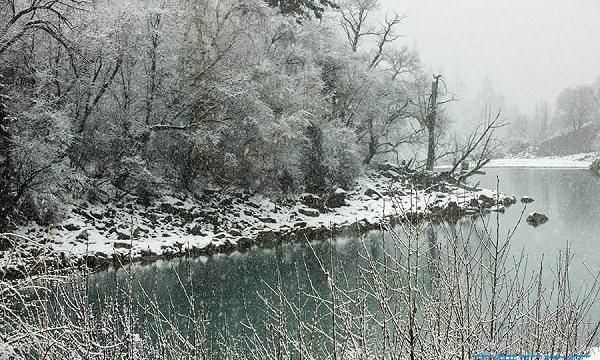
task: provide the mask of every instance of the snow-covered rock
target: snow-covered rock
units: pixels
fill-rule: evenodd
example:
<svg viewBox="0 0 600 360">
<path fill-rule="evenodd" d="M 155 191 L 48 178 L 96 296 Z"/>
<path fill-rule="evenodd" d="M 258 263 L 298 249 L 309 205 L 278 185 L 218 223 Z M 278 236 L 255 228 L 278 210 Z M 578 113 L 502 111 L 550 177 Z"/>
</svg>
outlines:
<svg viewBox="0 0 600 360">
<path fill-rule="evenodd" d="M 82 203 L 74 206 L 64 223 L 48 228 L 32 224 L 21 227 L 18 232 L 32 239 L 47 239 L 45 254 L 54 254 L 57 264 L 86 263 L 95 266 L 116 262 L 189 254 L 204 255 L 242 250 L 254 246 L 271 246 L 284 241 L 301 241 L 326 238 L 346 229 L 363 231 L 391 223 L 394 219 L 455 218 L 467 215 L 477 215 L 492 207 L 499 210 L 517 200 L 490 190 L 473 190 L 446 183 L 431 186 L 431 180 L 424 186 L 414 182 L 414 174 L 398 173 L 399 179 L 390 179 L 379 171 L 368 171 L 349 190 L 335 189 L 326 199 L 312 194 L 302 194 L 296 200 L 274 201 L 262 195 L 233 190 L 212 190 L 196 195 L 188 194 L 164 195 L 148 206 L 140 205 L 135 197 L 128 196 L 115 203 Z M 325 203 L 332 195 L 337 197 L 335 207 Z M 4 253 L 0 252 L 0 261 L 11 256 L 10 248 Z M 20 267 L 27 263 L 26 259 L 20 262 Z"/>
<path fill-rule="evenodd" d="M 526 204 L 534 202 L 534 199 L 528 196 L 523 196 L 520 201 L 522 201 L 520 202 Z"/>
</svg>

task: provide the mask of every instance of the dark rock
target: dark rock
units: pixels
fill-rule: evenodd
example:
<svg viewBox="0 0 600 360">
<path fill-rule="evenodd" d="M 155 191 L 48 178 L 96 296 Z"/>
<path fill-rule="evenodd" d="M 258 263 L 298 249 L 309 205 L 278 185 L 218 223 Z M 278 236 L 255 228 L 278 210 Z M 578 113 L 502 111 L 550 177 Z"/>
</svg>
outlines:
<svg viewBox="0 0 600 360">
<path fill-rule="evenodd" d="M 520 201 L 525 204 L 534 202 L 534 199 L 530 197 L 526 196 L 523 196 Z"/>
<path fill-rule="evenodd" d="M 399 189 L 394 189 L 391 191 L 391 195 L 395 197 L 407 196 L 407 193 Z"/>
<path fill-rule="evenodd" d="M 329 195 L 325 204 L 327 207 L 334 208 L 338 208 L 345 205 L 345 201 L 347 196 L 347 192 L 341 188 L 337 188 L 330 194 Z"/>
<path fill-rule="evenodd" d="M 489 210 L 492 212 L 497 212 L 504 213 L 506 209 L 504 206 L 500 205 L 498 205 L 491 207 Z"/>
<path fill-rule="evenodd" d="M 254 245 L 254 241 L 250 238 L 246 237 L 242 237 L 237 240 L 237 242 L 238 246 L 243 249 L 245 249 L 249 248 Z"/>
<path fill-rule="evenodd" d="M 529 224 L 535 227 L 541 225 L 545 223 L 549 220 L 547 216 L 543 214 L 535 212 L 529 214 L 526 220 L 528 224 Z"/>
<path fill-rule="evenodd" d="M 107 204 L 110 200 L 110 196 L 108 193 L 97 188 L 91 187 L 93 188 L 89 190 L 87 194 L 87 199 L 91 204 L 98 203 Z"/>
<path fill-rule="evenodd" d="M 316 209 L 321 208 L 323 205 L 323 200 L 318 196 L 314 194 L 310 193 L 306 193 L 306 194 L 301 195 L 300 199 L 303 204 L 311 208 Z"/>
<path fill-rule="evenodd" d="M 230 235 L 238 237 L 238 236 L 242 236 L 242 235 L 241 231 L 240 231 L 236 229 L 231 229 L 229 232 Z"/>
<path fill-rule="evenodd" d="M 116 230 L 117 238 L 120 240 L 127 240 L 131 239 L 131 237 L 130 235 L 125 233 L 118 230 Z"/>
<path fill-rule="evenodd" d="M 302 221 L 294 223 L 294 227 L 297 228 L 304 228 L 308 225 L 307 224 L 305 221 Z"/>
<path fill-rule="evenodd" d="M 219 203 L 220 206 L 225 207 L 232 205 L 233 201 L 232 198 L 226 197 L 228 198 L 223 198 Z"/>
<path fill-rule="evenodd" d="M 281 238 L 280 233 L 272 230 L 263 230 L 257 234 L 257 242 L 264 245 L 276 245 L 280 243 L 281 242 Z"/>
<path fill-rule="evenodd" d="M 395 181 L 399 180 L 401 176 L 400 175 L 399 173 L 393 170 L 388 170 L 383 173 L 383 176 Z"/>
<path fill-rule="evenodd" d="M 458 205 L 455 201 L 449 201 L 443 211 L 445 217 L 447 217 L 450 219 L 454 219 L 458 218 L 461 214 L 461 210 Z"/>
<path fill-rule="evenodd" d="M 6 251 L 14 248 L 14 243 L 6 236 L 0 236 L 0 251 Z"/>
<path fill-rule="evenodd" d="M 80 227 L 78 225 L 72 224 L 67 224 L 63 227 L 68 231 L 75 231 L 80 230 Z"/>
<path fill-rule="evenodd" d="M 188 229 L 188 233 L 195 236 L 205 236 L 207 235 L 203 230 L 201 226 L 202 225 L 197 224 L 190 228 Z"/>
<path fill-rule="evenodd" d="M 590 171 L 595 175 L 600 175 L 600 158 L 595 160 L 594 160 L 590 166 Z"/>
<path fill-rule="evenodd" d="M 368 196 L 375 199 L 379 199 L 383 197 L 381 193 L 372 187 L 370 186 L 368 186 L 364 193 L 364 195 Z"/>
<path fill-rule="evenodd" d="M 507 207 L 517 203 L 516 197 L 512 196 L 509 197 L 504 197 L 500 202 L 502 205 L 507 206 Z"/>
<path fill-rule="evenodd" d="M 133 230 L 132 235 L 135 238 L 139 238 L 142 234 L 146 234 L 148 231 L 148 230 L 143 228 L 139 226 L 138 226 Z"/>
<path fill-rule="evenodd" d="M 126 242 L 114 242 L 113 245 L 114 248 L 117 249 L 131 249 L 132 247 L 132 245 L 130 243 Z"/>
<path fill-rule="evenodd" d="M 255 203 L 251 201 L 250 201 L 246 203 L 246 205 L 255 209 L 260 209 L 260 205 Z"/>
<path fill-rule="evenodd" d="M 78 234 L 76 238 L 80 240 L 88 241 L 89 239 L 89 234 L 87 230 L 83 230 Z"/>
<path fill-rule="evenodd" d="M 75 214 L 77 214 L 86 218 L 86 219 L 93 220 L 95 219 L 86 211 L 82 209 L 78 208 L 73 208 L 72 211 Z"/>
<path fill-rule="evenodd" d="M 299 208 L 298 211 L 301 214 L 311 217 L 318 217 L 320 213 L 319 211 L 315 209 L 305 208 Z"/>
<path fill-rule="evenodd" d="M 230 253 L 237 250 L 238 249 L 238 245 L 234 243 L 233 244 L 230 240 L 226 240 L 220 247 L 221 252 Z"/>
<path fill-rule="evenodd" d="M 273 218 L 269 217 L 260 217 L 259 220 L 265 223 L 277 223 L 277 220 Z"/>
<path fill-rule="evenodd" d="M 209 196 L 217 194 L 218 190 L 212 189 L 204 189 L 203 191 L 205 195 Z"/>
<path fill-rule="evenodd" d="M 479 199 L 485 207 L 489 207 L 495 204 L 496 200 L 493 198 L 483 194 L 482 193 L 479 197 Z"/>
<path fill-rule="evenodd" d="M 397 172 L 401 171 L 400 167 L 394 164 L 389 162 L 384 162 L 386 163 L 381 164 L 378 166 L 379 170 L 383 171 L 384 172 L 392 170 L 393 171 Z"/>
</svg>

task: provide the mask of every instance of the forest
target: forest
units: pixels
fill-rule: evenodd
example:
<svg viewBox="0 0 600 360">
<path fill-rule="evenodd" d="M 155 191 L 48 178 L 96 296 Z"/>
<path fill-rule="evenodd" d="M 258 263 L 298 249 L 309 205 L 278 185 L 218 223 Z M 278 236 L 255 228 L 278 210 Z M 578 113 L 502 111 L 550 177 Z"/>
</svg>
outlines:
<svg viewBox="0 0 600 360">
<path fill-rule="evenodd" d="M 14 221 L 16 214 L 46 225 L 61 217 L 61 205 L 81 199 L 107 201 L 129 192 L 149 201 L 162 189 L 191 192 L 209 186 L 235 186 L 265 193 L 320 191 L 328 187 L 349 185 L 374 159 L 400 160 L 401 149 L 410 154 L 423 154 L 426 142 L 438 143 L 448 124 L 441 108 L 434 126 L 427 126 L 431 113 L 431 75 L 423 70 L 417 53 L 401 42 L 403 16 L 395 13 L 381 14 L 376 0 L 317 1 L 205 0 L 152 1 L 10 0 L 1 2 L 0 70 L 2 87 L 2 112 L 0 116 L 0 214 L 4 228 Z M 452 97 L 440 82 L 440 104 Z"/>
<path fill-rule="evenodd" d="M 466 54 L 485 65 L 487 52 L 498 46 L 509 57 L 535 43 L 551 49 L 549 37 L 536 37 L 531 25 L 565 26 L 569 8 L 556 12 L 561 18 L 544 18 L 535 6 L 452 1 L 459 24 L 447 27 L 448 4 L 405 4 L 431 20 L 419 36 L 436 35 L 441 49 L 453 30 L 459 42 L 450 52 L 463 53 L 472 81 L 488 71 L 497 78 L 534 68 L 546 78 L 544 85 L 527 78 L 527 93 L 555 101 L 515 99 L 522 83 L 504 79 L 504 96 L 486 77 L 479 92 L 455 79 L 447 68 L 432 65 L 432 58 L 407 37 L 407 21 L 415 13 L 396 12 L 387 0 L 0 0 L 0 359 L 428 359 L 553 358 L 600 359 L 600 293 L 598 204 L 600 191 L 600 80 L 594 67 L 588 80 L 572 71 L 542 97 L 540 87 L 553 85 L 559 73 L 544 74 L 543 51 L 528 64 L 520 59 L 501 68 L 474 66 Z M 587 37 L 567 28 L 569 42 L 580 43 Z M 453 63 L 441 50 L 434 61 Z M 490 28 L 495 38 L 477 42 Z M 511 16 L 503 17 L 488 9 L 495 6 Z M 591 11 L 579 10 L 580 26 Z M 510 42 L 500 41 L 511 26 Z M 578 55 L 565 46 L 559 53 Z"/>
<path fill-rule="evenodd" d="M 439 159 L 448 164 L 471 157 L 476 164 L 485 157 L 514 153 L 535 153 L 538 142 L 597 122 L 600 114 L 600 78 L 583 85 L 562 90 L 552 107 L 547 101 L 539 101 L 532 114 L 526 114 L 495 91 L 488 79 L 475 99 L 460 99 L 439 74 L 433 74 L 422 64 L 417 51 L 403 43 L 403 14 L 383 12 L 377 0 L 316 1 L 206 0 L 156 1 L 6 0 L 1 4 L 2 28 L 0 54 L 0 228 L 8 228 L 25 218 L 45 225 L 60 220 L 64 205 L 79 200 L 107 202 L 131 193 L 148 203 L 162 191 L 193 192 L 209 187 L 238 187 L 276 196 L 287 193 L 320 192 L 339 186 L 348 187 L 372 162 L 407 161 L 430 170 Z M 489 140 L 493 129 L 505 145 L 493 142 L 475 156 L 472 148 L 482 134 Z M 442 105 L 459 100 L 454 111 L 446 111 Z M 451 126 L 454 119 L 468 126 Z"/>
</svg>

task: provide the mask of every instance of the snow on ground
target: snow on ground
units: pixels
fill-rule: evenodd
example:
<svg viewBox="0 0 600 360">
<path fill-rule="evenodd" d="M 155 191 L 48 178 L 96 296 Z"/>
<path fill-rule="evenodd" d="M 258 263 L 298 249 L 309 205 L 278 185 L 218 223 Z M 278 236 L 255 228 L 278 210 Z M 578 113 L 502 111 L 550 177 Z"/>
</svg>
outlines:
<svg viewBox="0 0 600 360">
<path fill-rule="evenodd" d="M 408 175 L 401 175 L 393 171 L 382 172 L 367 172 L 349 191 L 335 190 L 331 194 L 344 196 L 342 203 L 333 207 L 311 206 L 304 198 L 276 202 L 264 196 L 237 190 L 216 192 L 208 191 L 196 196 L 177 194 L 161 197 L 150 206 L 140 205 L 134 197 L 117 203 L 97 204 L 82 203 L 75 206 L 63 222 L 50 227 L 31 225 L 20 227 L 19 232 L 36 242 L 43 241 L 51 253 L 58 254 L 60 259 L 68 259 L 78 263 L 92 256 L 95 264 L 105 264 L 116 261 L 175 256 L 191 252 L 197 255 L 209 255 L 221 252 L 230 252 L 256 246 L 269 246 L 287 239 L 302 241 L 326 237 L 338 230 L 354 227 L 367 229 L 409 216 L 437 213 L 448 209 L 453 212 L 473 215 L 486 208 L 501 211 L 502 206 L 496 206 L 496 193 L 490 190 L 471 191 L 446 183 L 427 189 L 415 189 Z M 500 204 L 509 204 L 516 199 L 501 196 Z M 0 263 L 6 263 L 8 253 L 0 255 Z M 17 266 L 17 257 L 10 262 Z"/>
<path fill-rule="evenodd" d="M 600 156 L 598 153 L 583 153 L 581 154 L 577 154 L 565 156 L 559 156 L 531 158 L 522 158 L 518 157 L 498 159 L 492 159 L 486 167 L 502 167 L 525 168 L 583 168 L 588 169 L 594 159 Z"/>
</svg>

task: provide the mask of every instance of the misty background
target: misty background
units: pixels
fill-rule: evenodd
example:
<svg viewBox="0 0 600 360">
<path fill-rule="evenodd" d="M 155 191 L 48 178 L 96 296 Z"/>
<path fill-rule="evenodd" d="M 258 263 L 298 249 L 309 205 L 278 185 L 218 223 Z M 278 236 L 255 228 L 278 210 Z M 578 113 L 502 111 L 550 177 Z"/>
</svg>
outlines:
<svg viewBox="0 0 600 360">
<path fill-rule="evenodd" d="M 462 115 L 469 102 L 483 92 L 493 91 L 504 98 L 507 108 L 516 105 L 522 112 L 531 113 L 539 101 L 546 100 L 553 109 L 556 98 L 563 89 L 593 82 L 600 74 L 600 0 L 540 0 L 520 1 L 516 0 L 494 1 L 471 0 L 465 1 L 415 0 L 404 1 L 382 0 L 382 11 L 395 11 L 405 15 L 401 31 L 404 35 L 402 42 L 417 50 L 425 67 L 430 67 L 430 72 L 444 74 L 448 85 L 448 90 L 456 93 L 460 101 L 449 105 L 454 127 L 459 128 L 472 120 Z"/>
</svg>

